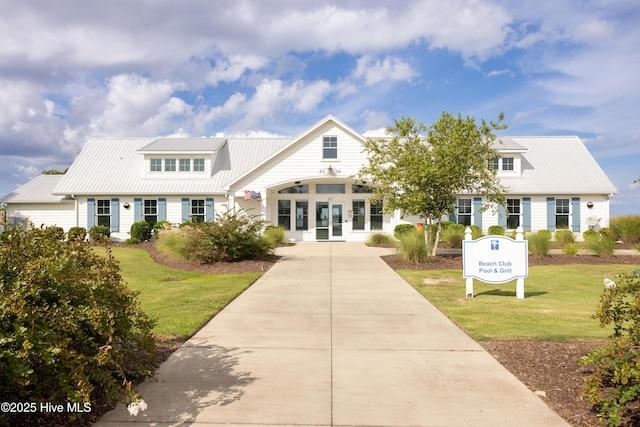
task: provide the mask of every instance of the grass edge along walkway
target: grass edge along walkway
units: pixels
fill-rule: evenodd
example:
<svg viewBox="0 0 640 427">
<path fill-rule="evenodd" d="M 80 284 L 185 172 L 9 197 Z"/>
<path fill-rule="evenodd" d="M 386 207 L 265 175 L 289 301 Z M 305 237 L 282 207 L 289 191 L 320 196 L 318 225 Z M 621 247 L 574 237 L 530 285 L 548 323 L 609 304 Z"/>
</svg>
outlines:
<svg viewBox="0 0 640 427">
<path fill-rule="evenodd" d="M 158 336 L 171 337 L 186 340 L 194 334 L 213 317 L 259 278 L 263 273 L 218 275 L 189 272 L 170 268 L 153 261 L 147 251 L 135 248 L 111 247 L 114 258 L 120 263 L 121 274 L 128 287 L 134 291 L 139 291 L 138 298 L 145 313 L 157 322 L 152 332 Z"/>
<path fill-rule="evenodd" d="M 397 270 L 405 280 L 454 322 L 478 341 L 493 339 L 526 339 L 550 341 L 590 341 L 606 339 L 613 331 L 609 328 L 601 328 L 598 321 L 593 318 L 604 287 L 603 282 L 605 276 L 614 280 L 617 274 L 630 272 L 630 265 L 558 265 L 529 267 L 529 276 L 525 280 L 525 300 L 516 299 L 515 281 L 499 284 L 490 284 L 474 280 L 475 297 L 469 300 L 465 299 L 465 281 L 460 270 Z"/>
</svg>

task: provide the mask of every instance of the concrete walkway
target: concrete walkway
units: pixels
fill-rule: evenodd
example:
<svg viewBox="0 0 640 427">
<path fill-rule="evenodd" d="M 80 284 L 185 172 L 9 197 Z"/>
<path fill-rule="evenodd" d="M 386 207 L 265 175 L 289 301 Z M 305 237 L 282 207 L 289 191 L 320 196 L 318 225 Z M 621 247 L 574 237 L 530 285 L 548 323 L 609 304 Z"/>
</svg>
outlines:
<svg viewBox="0 0 640 427">
<path fill-rule="evenodd" d="M 347 426 L 564 426 L 568 425 L 539 398 L 403 280 L 378 257 L 387 250 L 353 243 L 301 243 L 294 246 L 278 249 L 283 259 L 172 355 L 158 370 L 156 381 L 142 384 L 139 388 L 150 408 L 136 417 L 130 416 L 123 405 L 105 415 L 96 426 L 144 425 Z"/>
</svg>

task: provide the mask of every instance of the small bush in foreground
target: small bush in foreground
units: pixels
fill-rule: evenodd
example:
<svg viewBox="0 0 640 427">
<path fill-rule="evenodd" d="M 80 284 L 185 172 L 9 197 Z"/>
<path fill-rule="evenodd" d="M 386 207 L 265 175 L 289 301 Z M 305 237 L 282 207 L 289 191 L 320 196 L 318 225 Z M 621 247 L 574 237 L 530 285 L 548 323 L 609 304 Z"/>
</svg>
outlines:
<svg viewBox="0 0 640 427">
<path fill-rule="evenodd" d="M 550 234 L 547 230 L 541 230 L 536 233 L 531 234 L 527 236 L 529 251 L 533 256 L 538 257 L 543 257 L 547 256 L 551 247 Z"/>
<path fill-rule="evenodd" d="M 189 259 L 186 249 L 188 238 L 189 240 L 188 227 L 178 228 L 164 229 L 159 231 L 158 239 L 156 243 L 157 249 L 163 253 L 179 259 Z"/>
<path fill-rule="evenodd" d="M 171 228 L 171 224 L 170 222 L 165 220 L 160 220 L 162 221 L 157 221 L 153 226 L 153 235 L 156 240 L 159 238 L 160 231 L 165 229 L 169 229 Z"/>
<path fill-rule="evenodd" d="M 265 229 L 263 233 L 264 238 L 271 244 L 269 245 L 275 246 L 279 244 L 285 243 L 285 231 L 283 227 L 272 225 L 268 225 Z"/>
<path fill-rule="evenodd" d="M 399 240 L 399 236 L 407 232 L 410 232 L 416 229 L 414 225 L 412 224 L 399 224 L 395 226 L 394 231 L 394 237 Z"/>
<path fill-rule="evenodd" d="M 453 224 L 448 227 L 442 233 L 441 240 L 454 248 L 462 248 L 462 242 L 465 237 L 465 227 L 461 225 L 457 224 Z"/>
<path fill-rule="evenodd" d="M 564 246 L 563 251 L 566 255 L 571 255 L 569 256 L 575 255 L 578 253 L 579 249 L 576 243 L 569 243 Z"/>
<path fill-rule="evenodd" d="M 85 239 L 87 234 L 87 230 L 83 227 L 71 227 L 68 232 L 67 234 L 68 238 L 69 241 L 80 240 L 82 240 L 81 241 Z"/>
<path fill-rule="evenodd" d="M 263 239 L 260 232 L 266 222 L 257 220 L 242 211 L 237 212 L 230 210 L 223 214 L 219 214 L 214 222 L 192 222 L 189 227 L 182 227 L 187 230 L 188 236 L 185 246 L 185 252 L 195 260 L 205 263 L 211 263 L 221 261 L 236 261 L 247 259 L 257 258 L 268 253 L 273 247 L 267 240 Z"/>
<path fill-rule="evenodd" d="M 375 245 L 379 245 L 394 244 L 395 240 L 390 236 L 384 233 L 375 233 L 370 236 L 367 242 L 368 244 Z"/>
<path fill-rule="evenodd" d="M 144 221 L 140 221 L 138 222 L 134 222 L 131 227 L 130 232 L 131 238 L 136 239 L 141 242 L 150 240 L 151 238 L 153 228 L 148 222 Z"/>
<path fill-rule="evenodd" d="M 564 246 L 568 244 L 573 243 L 575 242 L 575 238 L 573 232 L 570 230 L 558 230 L 555 234 L 555 239 L 560 245 Z"/>
<path fill-rule="evenodd" d="M 584 232 L 583 233 L 583 239 L 586 241 L 590 239 L 598 236 L 598 234 L 595 230 L 591 229 L 589 229 Z"/>
<path fill-rule="evenodd" d="M 611 219 L 610 224 L 611 232 L 614 238 L 632 246 L 640 246 L 640 216 L 621 216 L 619 217 L 615 217 Z"/>
<path fill-rule="evenodd" d="M 425 262 L 428 258 L 429 252 L 423 234 L 414 229 L 413 231 L 400 234 L 399 238 L 398 249 L 399 255 L 403 260 L 418 263 Z"/>
<path fill-rule="evenodd" d="M 107 250 L 106 256 L 101 256 L 79 240 L 64 242 L 47 234 L 45 230 L 8 227 L 0 236 L 0 308 L 0 397 L 1 401 L 63 403 L 67 402 L 92 403 L 104 398 L 111 402 L 124 399 L 127 392 L 135 396 L 130 382 L 150 374 L 155 362 L 155 345 L 151 332 L 153 323 L 141 310 L 135 293 L 129 290 L 120 275 L 119 266 Z M 3 419 L 0 413 L 0 423 L 23 424 L 20 420 Z"/>
<path fill-rule="evenodd" d="M 612 257 L 614 253 L 615 245 L 615 241 L 611 238 L 599 235 L 598 236 L 587 239 L 586 243 L 588 248 L 594 251 L 598 256 L 603 257 Z"/>
<path fill-rule="evenodd" d="M 99 243 L 108 243 L 110 240 L 110 231 L 109 227 L 105 226 L 93 226 L 89 231 L 89 235 L 92 241 Z"/>
<path fill-rule="evenodd" d="M 493 225 L 495 226 L 490 226 L 488 230 L 488 235 L 499 235 L 503 236 L 505 235 L 505 231 L 504 227 L 497 225 Z"/>
<path fill-rule="evenodd" d="M 640 279 L 639 275 L 629 276 L 623 275 L 617 277 L 615 287 L 605 288 L 600 300 L 596 315 L 602 327 L 613 324 L 614 332 L 610 337 L 610 342 L 602 347 L 595 349 L 581 359 L 581 364 L 593 366 L 593 373 L 586 377 L 582 395 L 598 408 L 598 418 L 611 426 L 617 426 L 625 422 L 629 425 L 636 425 L 640 418 L 640 347 Z"/>
</svg>

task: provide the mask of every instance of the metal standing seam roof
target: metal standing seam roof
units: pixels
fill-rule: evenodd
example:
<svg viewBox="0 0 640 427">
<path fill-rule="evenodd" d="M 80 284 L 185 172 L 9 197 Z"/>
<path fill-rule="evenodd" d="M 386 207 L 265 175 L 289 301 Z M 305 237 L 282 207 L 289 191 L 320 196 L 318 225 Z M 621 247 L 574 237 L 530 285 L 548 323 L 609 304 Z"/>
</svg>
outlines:
<svg viewBox="0 0 640 427">
<path fill-rule="evenodd" d="M 186 153 L 207 152 L 216 152 L 225 143 L 226 139 L 224 138 L 159 138 L 139 149 L 138 152 L 182 152 Z"/>
<path fill-rule="evenodd" d="M 529 150 L 521 154 L 522 162 L 522 175 L 514 177 L 500 177 L 502 184 L 509 187 L 511 194 L 607 194 L 616 194 L 617 190 L 582 142 L 577 136 L 523 136 L 502 138 L 509 140 Z"/>
<path fill-rule="evenodd" d="M 48 203 L 73 202 L 73 200 L 64 200 L 63 196 L 53 194 L 54 189 L 61 181 L 64 175 L 39 175 L 33 179 L 1 198 L 0 201 L 14 203 Z"/>
<path fill-rule="evenodd" d="M 129 195 L 194 194 L 207 194 L 224 193 L 223 187 L 237 177 L 249 171 L 258 164 L 261 160 L 291 143 L 292 138 L 227 138 L 221 144 L 219 138 L 204 139 L 186 138 L 192 142 L 197 139 L 200 147 L 210 144 L 207 148 L 218 147 L 214 159 L 214 170 L 212 175 L 177 178 L 175 176 L 164 178 L 160 175 L 156 177 L 146 177 L 144 154 L 150 151 L 175 152 L 181 150 L 188 153 L 193 149 L 183 150 L 189 144 L 182 144 L 183 138 L 143 138 L 141 139 L 93 139 L 89 140 L 74 163 L 53 192 L 62 195 L 111 195 L 116 194 Z M 157 149 L 148 150 L 150 146 Z"/>
</svg>

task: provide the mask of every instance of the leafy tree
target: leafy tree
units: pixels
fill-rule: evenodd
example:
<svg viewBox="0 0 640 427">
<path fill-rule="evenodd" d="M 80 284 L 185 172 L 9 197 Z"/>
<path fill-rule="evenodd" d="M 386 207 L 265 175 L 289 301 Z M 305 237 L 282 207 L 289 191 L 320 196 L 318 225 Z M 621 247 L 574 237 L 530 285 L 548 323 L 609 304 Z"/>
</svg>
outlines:
<svg viewBox="0 0 640 427">
<path fill-rule="evenodd" d="M 466 192 L 483 196 L 489 203 L 484 208 L 496 203 L 504 204 L 503 189 L 496 176 L 496 171 L 488 168 L 488 162 L 499 155 L 491 146 L 496 139 L 495 131 L 504 129 L 508 126 L 501 123 L 505 116 L 500 114 L 497 122 L 476 124 L 474 117 L 462 118 L 460 114 L 456 117 L 444 111 L 439 120 L 428 127 L 413 118 L 403 116 L 385 130 L 390 138 L 370 139 L 364 144 L 369 163 L 359 170 L 358 178 L 372 180 L 375 184 L 374 199 L 384 199 L 384 212 L 389 213 L 397 209 L 408 215 L 419 215 L 428 220 L 429 224 L 438 223 L 434 237 L 432 227 L 426 226 L 425 239 L 430 246 L 433 241 L 432 254 L 435 255 L 441 230 L 440 217 L 454 212 L 457 194 Z"/>
<path fill-rule="evenodd" d="M 51 169 L 42 171 L 41 173 L 45 175 L 59 175 L 66 174 L 69 168 L 67 167 L 64 171 L 60 171 L 55 169 Z"/>
</svg>

